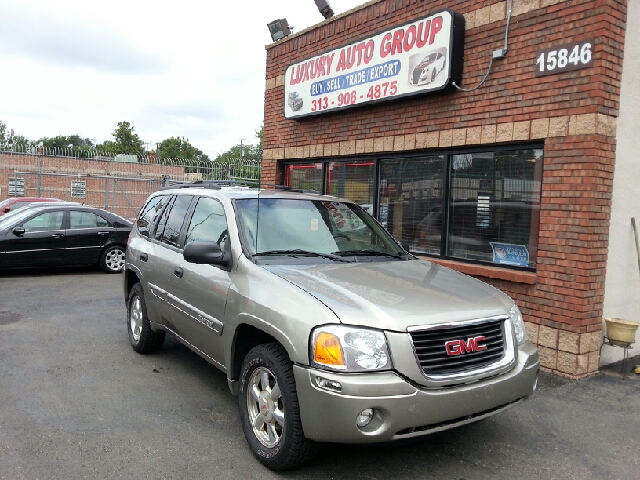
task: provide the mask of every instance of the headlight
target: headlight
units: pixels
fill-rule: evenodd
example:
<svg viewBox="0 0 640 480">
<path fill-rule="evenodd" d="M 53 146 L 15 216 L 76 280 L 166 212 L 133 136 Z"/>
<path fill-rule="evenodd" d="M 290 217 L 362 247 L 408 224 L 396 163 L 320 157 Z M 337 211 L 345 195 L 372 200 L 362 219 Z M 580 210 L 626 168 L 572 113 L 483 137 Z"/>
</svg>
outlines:
<svg viewBox="0 0 640 480">
<path fill-rule="evenodd" d="M 383 331 L 337 325 L 326 325 L 315 329 L 311 334 L 310 355 L 311 361 L 314 366 L 348 372 L 375 371 L 388 370 L 392 368 L 391 360 L 385 336 Z"/>
<path fill-rule="evenodd" d="M 511 321 L 515 331 L 518 345 L 524 343 L 527 339 L 526 331 L 522 315 L 518 307 L 514 304 L 509 313 Z"/>
</svg>

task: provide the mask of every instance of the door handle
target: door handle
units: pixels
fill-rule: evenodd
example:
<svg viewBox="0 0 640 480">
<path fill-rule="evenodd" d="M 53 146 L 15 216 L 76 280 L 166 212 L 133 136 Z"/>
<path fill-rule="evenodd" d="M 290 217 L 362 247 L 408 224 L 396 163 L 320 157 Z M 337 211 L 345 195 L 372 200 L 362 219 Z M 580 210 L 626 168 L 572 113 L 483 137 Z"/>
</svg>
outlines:
<svg viewBox="0 0 640 480">
<path fill-rule="evenodd" d="M 98 235 L 108 235 L 111 233 L 107 231 L 101 231 L 97 233 L 99 234 Z"/>
<path fill-rule="evenodd" d="M 179 267 L 175 267 L 174 270 L 174 275 L 179 278 L 181 278 L 183 277 L 184 271 L 183 269 Z"/>
<path fill-rule="evenodd" d="M 54 238 L 62 238 L 65 236 L 62 234 L 52 234 L 51 237 Z"/>
<path fill-rule="evenodd" d="M 141 261 L 146 262 L 148 261 L 148 255 L 144 253 L 141 253 L 139 257 Z"/>
</svg>

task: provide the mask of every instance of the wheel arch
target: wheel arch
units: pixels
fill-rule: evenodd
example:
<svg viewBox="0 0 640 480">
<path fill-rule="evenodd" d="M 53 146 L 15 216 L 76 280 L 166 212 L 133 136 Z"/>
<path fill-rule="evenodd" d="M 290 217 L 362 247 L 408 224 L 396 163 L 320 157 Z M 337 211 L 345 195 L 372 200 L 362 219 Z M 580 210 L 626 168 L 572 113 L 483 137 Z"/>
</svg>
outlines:
<svg viewBox="0 0 640 480">
<path fill-rule="evenodd" d="M 136 283 L 141 282 L 141 280 L 137 274 L 133 270 L 126 268 L 124 272 L 123 284 L 125 303 L 128 301 L 129 295 L 132 288 Z"/>
<path fill-rule="evenodd" d="M 227 360 L 228 367 L 227 372 L 229 387 L 234 395 L 238 393 L 238 383 L 244 359 L 251 349 L 261 344 L 275 342 L 279 343 L 285 350 L 292 361 L 295 361 L 296 356 L 300 354 L 286 335 L 268 324 L 260 321 L 253 316 L 248 322 L 247 319 L 236 326 L 229 350 L 229 357 Z"/>
</svg>

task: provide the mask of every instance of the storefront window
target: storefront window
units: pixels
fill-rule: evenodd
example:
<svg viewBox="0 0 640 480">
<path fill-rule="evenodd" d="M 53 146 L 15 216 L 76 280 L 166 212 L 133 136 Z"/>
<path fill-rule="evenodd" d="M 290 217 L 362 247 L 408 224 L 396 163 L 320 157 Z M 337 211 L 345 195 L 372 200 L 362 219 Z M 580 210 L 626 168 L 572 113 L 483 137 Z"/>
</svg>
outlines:
<svg viewBox="0 0 640 480">
<path fill-rule="evenodd" d="M 317 163 L 285 165 L 287 185 L 295 188 L 312 189 L 355 201 L 371 214 L 397 239 L 407 241 L 413 253 L 532 269 L 536 266 L 543 156 L 543 148 L 523 148 L 508 150 L 383 158 L 341 162 L 334 160 Z"/>
<path fill-rule="evenodd" d="M 449 217 L 446 256 L 524 267 L 534 267 L 536 263 L 541 175 L 542 171 L 542 150 L 533 149 L 517 151 L 491 152 L 460 155 L 452 155 L 450 171 Z"/>
<path fill-rule="evenodd" d="M 344 163 L 334 162 L 328 164 L 327 193 L 335 196 L 347 198 L 361 205 L 368 213 L 373 214 L 373 203 L 375 162 L 371 161 L 357 162 Z"/>
<path fill-rule="evenodd" d="M 446 156 L 429 156 L 425 157 L 382 160 L 380 167 L 380 185 L 379 220 L 395 238 L 406 240 L 410 243 L 410 249 L 417 253 L 440 254 L 442 233 L 443 182 Z"/>
<path fill-rule="evenodd" d="M 320 192 L 323 191 L 323 163 L 311 163 L 313 164 L 295 165 L 286 165 L 285 170 L 285 185 L 298 189 L 313 190 Z"/>
</svg>

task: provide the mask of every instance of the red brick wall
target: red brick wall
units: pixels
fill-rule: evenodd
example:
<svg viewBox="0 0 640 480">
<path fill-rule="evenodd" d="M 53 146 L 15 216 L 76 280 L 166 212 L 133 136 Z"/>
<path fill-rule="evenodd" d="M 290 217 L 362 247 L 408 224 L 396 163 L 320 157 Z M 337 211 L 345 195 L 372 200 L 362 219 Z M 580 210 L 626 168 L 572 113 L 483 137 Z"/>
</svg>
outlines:
<svg viewBox="0 0 640 480">
<path fill-rule="evenodd" d="M 467 22 L 462 86 L 473 87 L 484 77 L 492 51 L 504 46 L 506 2 L 450 0 L 446 1 L 380 0 L 267 47 L 263 181 L 281 183 L 282 159 L 325 157 L 355 151 L 342 145 L 362 145 L 369 139 L 392 138 L 387 147 L 375 148 L 376 152 L 428 147 L 420 142 L 421 134 L 434 135 L 435 147 L 443 146 L 443 135 L 452 146 L 448 132 L 467 134 L 460 145 L 487 144 L 503 138 L 544 141 L 544 162 L 537 269 L 534 274 L 448 261 L 439 262 L 488 281 L 512 296 L 520 306 L 541 350 L 545 368 L 575 377 L 597 369 L 597 340 L 590 332 L 599 332 L 601 328 L 615 151 L 615 118 L 618 114 L 627 2 L 611 0 L 516 0 L 509 32 L 509 49 L 506 58 L 496 60 L 486 84 L 476 91 L 425 95 L 296 120 L 284 119 L 284 73 L 288 65 L 447 7 L 465 15 Z M 591 38 L 595 39 L 592 68 L 535 78 L 536 52 L 545 48 Z M 551 336 L 547 327 L 560 331 Z"/>
<path fill-rule="evenodd" d="M 41 155 L 32 155 L 0 153 L 0 200 L 8 197 L 8 179 L 17 176 L 25 179 L 25 196 L 36 197 L 51 197 L 69 201 L 74 201 L 101 208 L 106 208 L 110 211 L 126 218 L 135 217 L 149 194 L 159 188 L 162 175 L 169 175 L 173 177 L 183 177 L 185 168 L 152 164 L 79 159 L 70 157 L 53 157 Z M 71 198 L 71 180 L 86 181 L 86 198 Z M 38 194 L 38 180 L 40 184 L 40 194 Z M 17 174 L 14 172 L 26 172 L 26 174 Z M 39 181 L 36 172 L 40 172 Z M 108 182 L 104 177 L 110 177 Z"/>
</svg>

